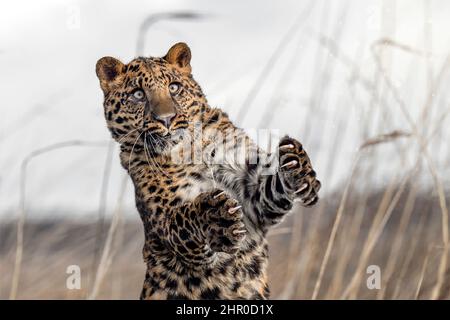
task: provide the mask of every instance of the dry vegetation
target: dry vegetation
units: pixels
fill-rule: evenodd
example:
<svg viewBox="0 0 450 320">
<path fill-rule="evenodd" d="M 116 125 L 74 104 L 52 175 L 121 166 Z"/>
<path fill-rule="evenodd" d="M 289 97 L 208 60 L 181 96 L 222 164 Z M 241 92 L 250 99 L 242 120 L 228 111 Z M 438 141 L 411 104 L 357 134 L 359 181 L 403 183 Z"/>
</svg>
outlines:
<svg viewBox="0 0 450 320">
<path fill-rule="evenodd" d="M 371 45 L 375 69 L 369 78 L 358 62 L 344 54 L 339 47 L 339 33 L 333 40 L 321 35 L 317 36 L 321 47 L 332 55 L 316 80 L 319 85 L 332 73 L 332 65 L 337 64 L 349 70 L 348 88 L 355 104 L 362 105 L 358 136 L 360 147 L 348 161 L 352 169 L 336 191 L 327 193 L 314 209 L 299 208 L 269 235 L 271 256 L 269 274 L 274 298 L 291 299 L 450 299 L 450 277 L 448 221 L 448 178 L 441 173 L 442 164 L 449 165 L 447 118 L 450 109 L 446 104 L 435 100 L 445 91 L 448 76 L 449 59 L 445 60 L 438 71 L 428 73 L 427 97 L 420 108 L 420 117 L 412 118 L 403 93 L 391 81 L 389 68 L 385 66 L 382 53 L 386 50 L 395 50 L 401 54 L 416 56 L 430 70 L 431 54 L 426 50 L 412 48 L 390 39 L 383 39 Z M 143 233 L 140 221 L 121 219 L 122 210 L 119 199 L 113 219 L 97 223 L 68 220 L 26 222 L 23 203 L 19 211 L 20 221 L 4 223 L 0 226 L 0 259 L 2 276 L 0 286 L 0 298 L 49 299 L 81 298 L 136 299 L 139 294 L 145 271 L 141 256 Z M 333 162 L 346 142 L 339 138 L 339 133 L 347 130 L 349 125 L 344 117 L 340 117 L 337 129 L 327 135 L 320 135 L 314 154 L 326 154 L 329 164 L 320 179 L 326 184 L 333 171 Z M 69 291 L 65 288 L 66 268 L 70 264 L 80 265 L 82 272 L 82 290 Z M 369 290 L 366 285 L 368 265 L 378 265 L 381 269 L 381 290 Z M 374 185 L 372 177 L 383 172 L 385 167 L 394 173 L 380 183 Z M 311 137 L 310 126 L 306 122 L 299 137 Z M 310 113 L 316 113 L 319 102 L 311 97 Z M 246 103 L 251 103 L 258 93 L 256 85 Z M 320 87 L 320 95 L 327 96 L 326 88 Z M 370 97 L 365 100 L 361 98 L 362 91 Z M 293 41 L 291 36 L 286 36 L 282 41 Z M 277 61 L 274 57 L 270 63 L 270 69 Z M 333 118 L 341 111 L 337 109 L 336 114 L 326 115 Z M 281 43 L 276 50 L 282 50 L 285 44 Z M 400 118 L 399 122 L 389 120 L 393 117 Z M 319 91 L 313 90 L 312 95 L 317 96 Z M 72 141 L 63 146 L 71 148 Z M 288 35 L 298 31 L 290 29 Z M 23 177 L 23 189 L 27 183 Z"/>
<path fill-rule="evenodd" d="M 368 195 L 351 188 L 352 196 L 347 200 L 342 217 L 323 276 L 317 298 L 324 299 L 356 298 L 371 299 L 429 299 L 437 282 L 439 265 L 443 251 L 438 200 L 436 196 L 419 194 L 413 184 L 408 184 L 398 200 L 389 220 L 382 229 L 376 244 L 371 249 L 366 240 L 370 230 L 380 228 L 395 195 L 395 191 L 387 193 L 382 191 Z M 100 258 L 95 252 L 98 230 L 97 225 L 90 222 L 80 222 L 61 220 L 26 224 L 24 232 L 24 256 L 17 298 L 26 299 L 84 299 L 92 296 L 96 285 L 96 298 L 109 299 L 136 299 L 139 295 L 145 270 L 141 255 L 143 232 L 140 221 L 119 221 L 111 246 L 111 263 L 103 263 L 105 274 L 99 286 L 95 282 Z M 340 204 L 339 195 L 323 200 L 313 212 L 300 209 L 270 234 L 270 262 L 269 275 L 274 299 L 311 299 L 316 285 L 336 213 Z M 14 224 L 3 224 L 0 229 L 1 239 L 0 254 L 3 278 L 0 284 L 2 300 L 9 297 L 12 271 L 14 267 L 16 237 Z M 78 264 L 82 271 L 82 290 L 66 290 L 66 267 L 72 264 Z M 380 265 L 382 276 L 382 290 L 369 290 L 366 286 L 366 269 L 368 265 Z M 449 267 L 438 298 L 450 298 Z M 364 271 L 356 272 L 360 263 L 364 265 Z M 356 281 L 353 287 L 349 285 L 354 277 Z M 105 243 L 106 231 L 100 242 Z"/>
</svg>

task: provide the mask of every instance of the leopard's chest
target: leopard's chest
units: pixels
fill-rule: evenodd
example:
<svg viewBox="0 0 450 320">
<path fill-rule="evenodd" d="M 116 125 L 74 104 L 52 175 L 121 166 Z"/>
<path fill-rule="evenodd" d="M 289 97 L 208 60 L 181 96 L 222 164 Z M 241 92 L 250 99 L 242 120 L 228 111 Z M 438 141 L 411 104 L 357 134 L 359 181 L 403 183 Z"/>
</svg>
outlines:
<svg viewBox="0 0 450 320">
<path fill-rule="evenodd" d="M 190 202 L 194 200 L 199 194 L 213 190 L 216 187 L 214 181 L 207 175 L 201 173 L 201 170 L 189 171 L 182 179 L 177 182 L 178 186 L 177 191 L 172 195 L 175 197 L 179 197 L 182 202 Z"/>
</svg>

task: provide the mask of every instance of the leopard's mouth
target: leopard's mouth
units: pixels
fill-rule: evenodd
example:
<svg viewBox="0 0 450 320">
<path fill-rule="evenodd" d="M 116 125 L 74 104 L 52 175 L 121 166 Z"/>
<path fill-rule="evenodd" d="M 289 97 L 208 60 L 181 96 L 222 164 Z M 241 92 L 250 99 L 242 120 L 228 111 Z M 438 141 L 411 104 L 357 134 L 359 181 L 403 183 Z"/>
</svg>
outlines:
<svg viewBox="0 0 450 320">
<path fill-rule="evenodd" d="M 142 136 L 146 149 L 150 154 L 154 155 L 161 154 L 168 151 L 176 145 L 184 140 L 188 132 L 187 128 L 178 128 L 173 130 L 168 130 L 164 133 L 156 132 L 145 132 Z"/>
<path fill-rule="evenodd" d="M 153 133 L 147 132 L 146 131 L 142 137 L 142 138 L 144 142 L 144 146 L 146 151 L 149 155 L 154 156 L 155 156 L 163 152 L 167 147 L 167 140 L 162 137 L 161 135 Z"/>
</svg>

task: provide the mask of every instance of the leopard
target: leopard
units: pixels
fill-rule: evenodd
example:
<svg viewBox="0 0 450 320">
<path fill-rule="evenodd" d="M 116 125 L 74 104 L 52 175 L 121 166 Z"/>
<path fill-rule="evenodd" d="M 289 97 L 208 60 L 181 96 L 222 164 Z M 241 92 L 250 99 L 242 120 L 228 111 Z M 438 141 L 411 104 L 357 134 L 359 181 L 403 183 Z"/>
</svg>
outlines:
<svg viewBox="0 0 450 320">
<path fill-rule="evenodd" d="M 104 115 L 109 132 L 120 148 L 120 163 L 131 179 L 134 189 L 136 207 L 143 224 L 144 233 L 143 258 L 146 268 L 140 299 L 144 300 L 173 299 L 191 300 L 238 299 L 270 299 L 268 272 L 269 250 L 267 236 L 270 229 L 277 225 L 293 210 L 295 202 L 307 208 L 316 204 L 321 183 L 317 178 L 308 154 L 298 140 L 286 135 L 280 138 L 273 152 L 263 150 L 245 130 L 233 124 L 225 111 L 210 106 L 200 86 L 192 77 L 191 50 L 185 42 L 175 43 L 163 57 L 138 57 L 125 64 L 115 57 L 106 56 L 97 61 L 96 72 L 103 95 Z"/>
</svg>

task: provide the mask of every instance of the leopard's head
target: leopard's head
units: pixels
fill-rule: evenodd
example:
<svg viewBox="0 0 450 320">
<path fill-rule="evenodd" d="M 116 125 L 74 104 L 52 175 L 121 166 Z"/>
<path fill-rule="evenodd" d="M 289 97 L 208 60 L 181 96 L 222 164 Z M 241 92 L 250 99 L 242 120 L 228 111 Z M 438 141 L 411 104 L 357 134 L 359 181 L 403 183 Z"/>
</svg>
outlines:
<svg viewBox="0 0 450 320">
<path fill-rule="evenodd" d="M 190 64 L 191 52 L 188 46 L 183 43 L 178 43 L 171 47 L 165 56 L 161 58 L 151 57 L 139 57 L 126 64 L 113 57 L 103 57 L 97 62 L 96 71 L 104 96 L 104 112 L 108 127 L 114 139 L 124 146 L 140 145 L 145 144 L 150 153 L 160 153 L 177 143 L 192 123 L 194 117 L 206 103 L 206 99 L 199 86 L 192 77 Z"/>
</svg>

